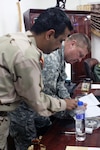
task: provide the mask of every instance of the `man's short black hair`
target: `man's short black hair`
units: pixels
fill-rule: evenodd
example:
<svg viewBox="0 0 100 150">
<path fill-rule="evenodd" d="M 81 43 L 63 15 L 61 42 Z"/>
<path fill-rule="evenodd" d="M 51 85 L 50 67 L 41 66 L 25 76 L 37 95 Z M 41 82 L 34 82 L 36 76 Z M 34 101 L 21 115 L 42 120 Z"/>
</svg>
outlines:
<svg viewBox="0 0 100 150">
<path fill-rule="evenodd" d="M 38 18 L 37 18 L 35 22 L 31 28 L 31 31 L 37 33 L 35 34 L 40 34 L 47 31 L 51 29 L 54 29 L 55 31 L 55 37 L 56 39 L 59 35 L 63 34 L 66 28 L 66 26 L 69 30 L 69 31 L 73 30 L 73 27 L 69 18 L 65 12 L 59 8 L 57 7 L 54 7 L 46 9 L 43 13 L 40 14 Z"/>
</svg>

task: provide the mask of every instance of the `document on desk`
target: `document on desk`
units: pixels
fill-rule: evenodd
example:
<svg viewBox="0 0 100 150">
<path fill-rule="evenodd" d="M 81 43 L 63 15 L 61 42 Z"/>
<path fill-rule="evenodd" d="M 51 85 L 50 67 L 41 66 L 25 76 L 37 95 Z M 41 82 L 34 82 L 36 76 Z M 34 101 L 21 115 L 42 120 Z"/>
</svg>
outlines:
<svg viewBox="0 0 100 150">
<path fill-rule="evenodd" d="M 94 95 L 95 94 L 91 93 L 87 95 L 80 98 L 78 99 L 81 101 L 82 101 L 87 104 L 86 114 L 86 118 L 91 117 L 95 117 L 100 116 L 100 107 L 96 106 L 99 105 L 100 105 L 100 103 Z"/>
<path fill-rule="evenodd" d="M 100 150 L 99 146 L 98 148 L 96 147 L 87 147 L 75 146 L 66 146 L 66 149 L 64 150 Z"/>
<path fill-rule="evenodd" d="M 91 89 L 100 89 L 100 84 L 91 84 Z"/>
</svg>

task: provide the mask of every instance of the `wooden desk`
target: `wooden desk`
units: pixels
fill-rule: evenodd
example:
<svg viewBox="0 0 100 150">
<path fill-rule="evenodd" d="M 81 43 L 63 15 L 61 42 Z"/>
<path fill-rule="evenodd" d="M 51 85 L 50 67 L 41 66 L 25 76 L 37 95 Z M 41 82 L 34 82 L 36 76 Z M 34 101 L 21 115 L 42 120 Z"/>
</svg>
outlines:
<svg viewBox="0 0 100 150">
<path fill-rule="evenodd" d="M 75 135 L 61 134 L 63 131 L 71 131 L 75 130 L 75 123 L 73 119 L 73 118 L 70 117 L 66 119 L 56 119 L 53 124 L 52 126 L 45 135 L 44 134 L 42 141 L 41 139 L 41 143 L 45 145 L 47 149 L 45 150 L 65 150 L 65 147 L 68 146 L 81 146 L 96 147 L 100 147 L 100 128 L 95 130 L 94 130 L 92 134 L 87 134 L 86 139 L 85 141 L 81 142 L 76 141 L 75 139 Z M 75 96 L 80 93 L 80 88 L 81 84 L 79 84 L 76 88 L 74 93 L 74 97 Z M 92 90 L 90 91 L 94 93 L 98 90 L 93 90 Z M 99 89 L 98 92 L 99 94 L 100 92 L 100 91 Z"/>
<path fill-rule="evenodd" d="M 66 131 L 70 131 L 74 129 L 74 120 L 70 119 L 60 120 L 59 119 L 55 121 L 53 125 L 50 129 L 46 134 L 47 135 L 44 135 L 42 140 L 41 143 L 45 145 L 48 148 L 45 150 L 65 150 L 65 147 L 68 146 L 81 146 L 100 147 L 100 128 L 96 130 L 94 130 L 92 134 L 87 134 L 86 136 L 86 140 L 82 142 L 79 142 L 75 140 L 75 135 L 61 134 L 61 132 Z"/>
<path fill-rule="evenodd" d="M 74 97 L 79 94 L 82 94 L 81 87 L 82 83 L 78 84 L 78 85 L 75 89 L 73 94 L 73 98 Z M 89 93 L 91 93 L 91 92 L 96 96 L 100 96 L 100 89 L 90 89 Z M 96 82 L 96 84 L 97 84 L 97 83 Z M 99 82 L 99 84 L 100 84 L 100 83 Z"/>
</svg>

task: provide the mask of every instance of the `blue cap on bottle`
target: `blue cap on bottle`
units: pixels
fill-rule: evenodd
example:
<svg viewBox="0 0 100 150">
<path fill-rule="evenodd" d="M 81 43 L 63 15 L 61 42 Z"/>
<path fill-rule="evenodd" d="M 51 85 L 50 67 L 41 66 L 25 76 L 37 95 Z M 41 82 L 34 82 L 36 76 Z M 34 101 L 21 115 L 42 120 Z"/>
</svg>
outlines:
<svg viewBox="0 0 100 150">
<path fill-rule="evenodd" d="M 78 101 L 78 106 L 82 106 L 83 104 L 83 102 L 82 101 Z"/>
</svg>

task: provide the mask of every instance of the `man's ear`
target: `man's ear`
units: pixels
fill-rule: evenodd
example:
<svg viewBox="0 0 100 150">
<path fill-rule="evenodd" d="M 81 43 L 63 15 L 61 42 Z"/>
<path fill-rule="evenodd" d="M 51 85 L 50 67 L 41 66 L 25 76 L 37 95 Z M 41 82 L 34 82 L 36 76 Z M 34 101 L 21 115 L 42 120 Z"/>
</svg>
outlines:
<svg viewBox="0 0 100 150">
<path fill-rule="evenodd" d="M 73 39 L 72 41 L 71 39 L 71 42 L 72 46 L 77 44 L 77 41 Z"/>
<path fill-rule="evenodd" d="M 54 39 L 55 34 L 55 30 L 53 29 L 51 29 L 47 31 L 46 34 L 46 39 L 49 40 L 52 36 Z"/>
</svg>

